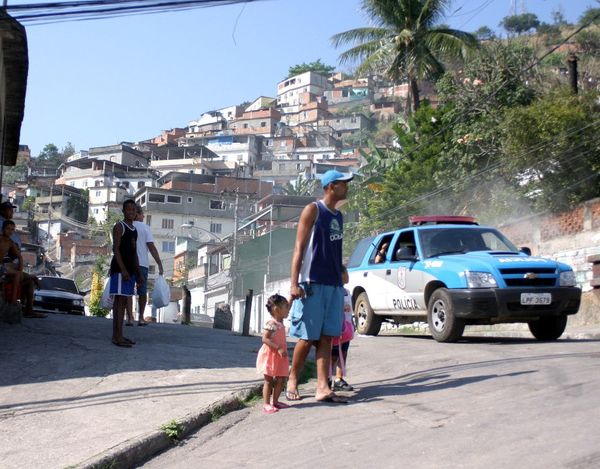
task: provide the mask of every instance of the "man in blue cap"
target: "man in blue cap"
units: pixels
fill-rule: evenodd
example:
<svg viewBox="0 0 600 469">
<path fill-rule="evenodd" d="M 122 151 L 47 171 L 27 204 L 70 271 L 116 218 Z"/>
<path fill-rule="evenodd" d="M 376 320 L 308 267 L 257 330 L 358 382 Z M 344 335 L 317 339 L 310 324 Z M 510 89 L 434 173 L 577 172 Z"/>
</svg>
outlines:
<svg viewBox="0 0 600 469">
<path fill-rule="evenodd" d="M 354 177 L 335 170 L 328 170 L 321 178 L 324 195 L 323 199 L 308 205 L 304 208 L 300 217 L 292 260 L 290 295 L 293 301 L 290 317 L 290 336 L 299 338 L 294 350 L 286 394 L 287 400 L 300 400 L 297 387 L 299 375 L 312 344 L 316 344 L 317 378 L 316 400 L 322 402 L 347 402 L 329 389 L 328 379 L 331 345 L 332 338 L 340 335 L 342 330 L 344 291 L 342 277 L 343 216 L 336 208 L 337 203 L 347 198 L 348 182 Z"/>
</svg>

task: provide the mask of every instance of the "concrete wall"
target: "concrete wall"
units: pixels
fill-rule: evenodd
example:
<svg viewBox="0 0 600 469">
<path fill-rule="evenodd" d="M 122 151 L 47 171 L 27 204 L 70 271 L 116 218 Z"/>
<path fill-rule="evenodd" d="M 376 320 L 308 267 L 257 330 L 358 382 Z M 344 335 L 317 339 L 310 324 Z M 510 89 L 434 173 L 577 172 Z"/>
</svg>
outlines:
<svg viewBox="0 0 600 469">
<path fill-rule="evenodd" d="M 518 246 L 529 246 L 532 250 L 532 254 L 550 258 L 571 265 L 576 273 L 578 284 L 585 291 L 591 290 L 592 265 L 588 260 L 589 256 L 600 254 L 600 198 L 596 198 L 579 205 L 572 210 L 556 214 L 544 214 L 534 215 L 509 223 L 500 226 L 499 229 L 512 241 Z"/>
</svg>

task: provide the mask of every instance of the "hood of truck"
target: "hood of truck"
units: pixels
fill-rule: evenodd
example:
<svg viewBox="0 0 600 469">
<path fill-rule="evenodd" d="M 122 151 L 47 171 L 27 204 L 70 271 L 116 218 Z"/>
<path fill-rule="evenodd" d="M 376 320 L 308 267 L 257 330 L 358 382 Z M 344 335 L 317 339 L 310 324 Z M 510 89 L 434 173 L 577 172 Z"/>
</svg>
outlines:
<svg viewBox="0 0 600 469">
<path fill-rule="evenodd" d="M 537 268 L 556 269 L 556 272 L 568 271 L 572 269 L 569 266 L 550 259 L 530 256 L 520 253 L 495 252 L 491 251 L 476 251 L 471 253 L 459 254 L 443 255 L 423 260 L 422 262 L 425 268 L 442 268 L 458 271 L 478 271 L 489 272 L 496 270 L 511 268 L 524 269 L 533 269 Z"/>
</svg>

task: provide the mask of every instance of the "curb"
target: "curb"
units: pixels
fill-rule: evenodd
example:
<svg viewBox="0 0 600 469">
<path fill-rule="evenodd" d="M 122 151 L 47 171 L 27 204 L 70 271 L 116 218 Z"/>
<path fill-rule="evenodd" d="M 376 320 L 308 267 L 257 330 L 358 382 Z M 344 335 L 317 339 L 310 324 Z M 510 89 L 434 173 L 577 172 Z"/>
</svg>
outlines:
<svg viewBox="0 0 600 469">
<path fill-rule="evenodd" d="M 160 428 L 143 436 L 131 439 L 117 445 L 74 466 L 79 469 L 101 469 L 109 467 L 113 469 L 124 469 L 133 467 L 146 461 L 153 455 L 177 445 L 178 441 L 171 440 Z M 262 391 L 263 383 L 244 389 L 218 400 L 208 407 L 196 413 L 189 414 L 176 422 L 183 427 L 179 441 L 192 433 L 213 422 L 214 415 L 218 415 L 219 417 L 244 407 L 243 402 L 252 396 L 258 394 Z"/>
</svg>

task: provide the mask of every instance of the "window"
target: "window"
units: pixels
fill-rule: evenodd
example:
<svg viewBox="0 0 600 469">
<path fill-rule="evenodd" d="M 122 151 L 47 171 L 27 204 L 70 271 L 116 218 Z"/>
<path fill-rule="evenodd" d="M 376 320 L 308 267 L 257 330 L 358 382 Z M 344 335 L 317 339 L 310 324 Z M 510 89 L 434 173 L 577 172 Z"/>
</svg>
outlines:
<svg viewBox="0 0 600 469">
<path fill-rule="evenodd" d="M 150 193 L 149 192 L 148 197 L 149 202 L 156 202 L 163 203 L 165 202 L 165 198 L 164 194 Z"/>
<path fill-rule="evenodd" d="M 100 197 L 101 195 L 101 191 L 95 191 L 95 195 L 96 197 Z"/>
<path fill-rule="evenodd" d="M 162 221 L 162 228 L 165 229 L 173 229 L 174 227 L 174 221 L 173 219 L 169 219 L 163 218 Z"/>
<path fill-rule="evenodd" d="M 94 214 L 98 214 L 99 212 L 100 211 L 96 208 L 93 209 L 94 213 Z"/>
<path fill-rule="evenodd" d="M 264 128 L 265 126 L 266 128 L 266 121 L 261 121 L 260 126 Z"/>
<path fill-rule="evenodd" d="M 121 184 L 122 187 L 126 189 L 130 188 L 129 187 L 129 182 L 125 181 L 122 181 Z"/>
<path fill-rule="evenodd" d="M 181 204 L 181 196 L 169 195 L 168 194 L 166 199 L 167 203 L 174 203 Z"/>
<path fill-rule="evenodd" d="M 162 252 L 167 252 L 171 253 L 175 252 L 175 242 L 173 241 L 163 241 L 162 244 Z"/>
<path fill-rule="evenodd" d="M 146 196 L 144 193 L 144 196 L 143 194 L 139 200 L 139 204 L 142 206 L 145 206 L 146 202 Z"/>
<path fill-rule="evenodd" d="M 145 187 L 145 181 L 138 181 L 137 186 L 138 189 Z"/>
<path fill-rule="evenodd" d="M 156 266 L 154 265 L 149 265 L 148 269 L 148 273 L 150 274 L 154 274 L 156 271 Z"/>
<path fill-rule="evenodd" d="M 224 202 L 220 200 L 210 200 L 209 203 L 209 208 L 212 210 L 224 210 Z"/>
<path fill-rule="evenodd" d="M 96 187 L 102 186 L 102 181 L 100 180 L 96 180 L 94 184 L 95 188 Z"/>
<path fill-rule="evenodd" d="M 150 226 L 151 226 L 151 220 L 152 216 L 150 215 L 145 215 L 145 220 L 147 225 Z"/>
<path fill-rule="evenodd" d="M 243 126 L 243 128 L 248 128 L 248 124 L 246 123 L 244 123 Z"/>
<path fill-rule="evenodd" d="M 211 223 L 210 226 L 210 231 L 211 233 L 220 234 L 222 231 L 222 224 L 218 223 Z"/>
<path fill-rule="evenodd" d="M 193 199 L 192 197 L 188 197 L 187 200 L 188 203 L 193 203 Z"/>
</svg>

